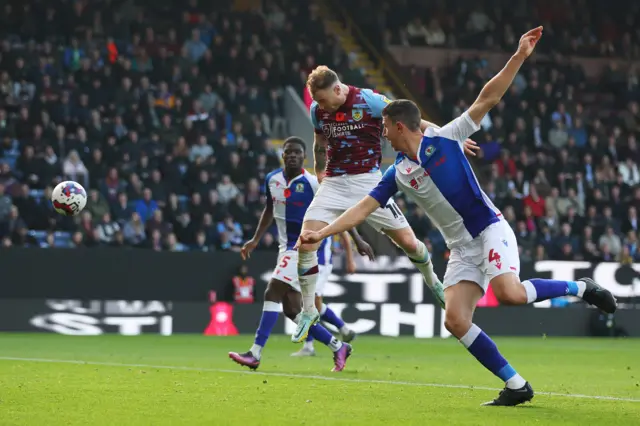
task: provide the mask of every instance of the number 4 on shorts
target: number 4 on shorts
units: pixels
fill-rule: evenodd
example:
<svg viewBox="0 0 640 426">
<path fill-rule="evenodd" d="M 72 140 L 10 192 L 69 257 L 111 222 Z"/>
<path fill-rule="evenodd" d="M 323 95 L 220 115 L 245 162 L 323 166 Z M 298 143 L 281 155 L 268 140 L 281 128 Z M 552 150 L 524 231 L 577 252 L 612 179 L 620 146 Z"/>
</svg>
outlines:
<svg viewBox="0 0 640 426">
<path fill-rule="evenodd" d="M 488 259 L 490 263 L 495 262 L 500 262 L 501 256 L 493 249 L 491 249 L 489 253 L 489 255 Z"/>
</svg>

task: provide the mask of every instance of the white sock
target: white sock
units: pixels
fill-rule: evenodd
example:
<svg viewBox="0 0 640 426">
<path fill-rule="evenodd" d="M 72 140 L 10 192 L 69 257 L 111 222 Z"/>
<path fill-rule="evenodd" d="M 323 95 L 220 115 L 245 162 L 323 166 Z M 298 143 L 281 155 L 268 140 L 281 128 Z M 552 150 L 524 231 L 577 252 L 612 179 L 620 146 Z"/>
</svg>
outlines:
<svg viewBox="0 0 640 426">
<path fill-rule="evenodd" d="M 514 376 L 507 380 L 506 385 L 507 388 L 514 389 L 519 389 L 525 386 L 526 382 L 524 378 L 518 374 L 516 373 Z"/>
<path fill-rule="evenodd" d="M 328 345 L 329 348 L 334 352 L 336 352 L 342 347 L 343 343 L 339 340 L 334 337 L 333 337 Z"/>
<path fill-rule="evenodd" d="M 411 259 L 416 267 L 422 274 L 428 286 L 433 288 L 436 285 L 441 283 L 434 271 L 430 256 L 425 244 L 418 240 L 417 243 L 416 252 L 412 253 L 406 252 L 407 256 Z"/>
<path fill-rule="evenodd" d="M 347 325 L 343 325 L 345 326 L 342 326 L 339 330 L 341 334 L 347 334 L 350 330 L 348 326 Z"/>
<path fill-rule="evenodd" d="M 250 351 L 256 359 L 260 360 L 261 356 L 261 352 L 263 348 L 262 346 L 255 344 L 253 344 L 250 350 Z"/>
<path fill-rule="evenodd" d="M 315 297 L 316 283 L 318 275 L 318 266 L 317 251 L 299 251 L 298 264 L 298 276 L 302 295 L 303 307 L 303 313 L 313 313 L 317 312 L 315 305 Z M 313 272 L 308 275 L 302 275 L 311 271 Z"/>
<path fill-rule="evenodd" d="M 326 312 L 328 307 L 327 306 L 325 303 L 322 303 L 320 313 L 320 315 L 324 315 Z"/>
<path fill-rule="evenodd" d="M 303 348 L 306 349 L 313 351 L 314 349 L 314 345 L 313 341 L 305 341 Z"/>
<path fill-rule="evenodd" d="M 586 289 L 586 283 L 583 281 L 576 281 L 576 283 L 578 287 L 577 297 L 582 298 Z"/>
</svg>

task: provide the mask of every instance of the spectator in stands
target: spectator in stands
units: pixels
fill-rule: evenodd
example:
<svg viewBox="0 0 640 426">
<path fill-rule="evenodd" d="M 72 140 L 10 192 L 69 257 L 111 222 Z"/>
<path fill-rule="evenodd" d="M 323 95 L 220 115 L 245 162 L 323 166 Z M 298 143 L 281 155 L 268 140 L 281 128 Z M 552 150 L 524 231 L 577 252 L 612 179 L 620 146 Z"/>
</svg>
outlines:
<svg viewBox="0 0 640 426">
<path fill-rule="evenodd" d="M 12 204 L 12 200 L 9 196 L 5 194 L 5 186 L 2 184 L 0 184 L 0 223 L 6 222 L 9 218 L 11 213 Z"/>
<path fill-rule="evenodd" d="M 139 246 L 146 240 L 146 235 L 145 226 L 137 212 L 133 212 L 131 215 L 130 220 L 125 223 L 122 233 L 124 238 L 127 244 L 134 246 Z M 160 212 L 160 210 L 156 210 L 156 212 Z"/>
<path fill-rule="evenodd" d="M 86 187 L 89 185 L 88 180 L 88 171 L 84 164 L 80 158 L 77 151 L 73 150 L 69 152 L 67 157 L 63 163 L 63 172 L 66 179 L 76 181 L 80 183 Z"/>
<path fill-rule="evenodd" d="M 111 244 L 114 240 L 115 234 L 121 230 L 120 225 L 116 222 L 112 221 L 110 213 L 105 213 L 96 228 L 97 233 L 98 241 L 103 244 Z"/>
<path fill-rule="evenodd" d="M 219 199 L 221 203 L 226 204 L 232 199 L 236 197 L 239 193 L 239 189 L 232 181 L 229 175 L 224 175 L 221 182 L 217 186 L 217 192 Z"/>
<path fill-rule="evenodd" d="M 145 188 L 143 192 L 143 197 L 136 202 L 135 210 L 140 217 L 143 223 L 152 217 L 154 211 L 158 209 L 158 203 L 152 199 L 152 193 L 149 188 Z"/>
</svg>

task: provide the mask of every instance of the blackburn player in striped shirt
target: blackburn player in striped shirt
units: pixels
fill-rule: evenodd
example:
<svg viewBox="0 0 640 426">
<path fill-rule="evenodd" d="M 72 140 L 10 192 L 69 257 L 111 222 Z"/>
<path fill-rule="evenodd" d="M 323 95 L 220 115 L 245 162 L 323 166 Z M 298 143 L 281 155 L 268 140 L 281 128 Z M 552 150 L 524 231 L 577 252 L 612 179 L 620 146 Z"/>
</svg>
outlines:
<svg viewBox="0 0 640 426">
<path fill-rule="evenodd" d="M 514 233 L 499 211 L 482 190 L 461 148 L 464 140 L 480 129 L 480 121 L 500 100 L 509 87 L 524 61 L 533 51 L 542 34 L 542 26 L 522 35 L 517 51 L 502 70 L 487 83 L 474 103 L 464 114 L 440 129 L 430 128 L 423 133 L 420 128 L 420 112 L 416 105 L 406 100 L 392 101 L 382 112 L 386 135 L 395 149 L 400 152 L 394 166 L 389 168 L 379 185 L 366 197 L 330 225 L 318 232 L 302 232 L 300 243 L 312 243 L 357 225 L 400 190 L 424 210 L 431 221 L 440 231 L 450 249 L 450 257 L 444 279 L 446 307 L 445 326 L 483 366 L 505 382 L 505 386 L 496 399 L 484 405 L 513 406 L 529 401 L 535 396 L 533 390 L 500 353 L 491 338 L 472 322 L 474 309 L 490 283 L 498 300 L 505 305 L 518 305 L 536 302 L 566 295 L 574 295 L 610 314 L 617 309 L 616 301 L 612 294 L 589 278 L 572 281 L 541 279 L 531 279 L 521 282 L 519 276 L 520 264 L 517 243 Z"/>
<path fill-rule="evenodd" d="M 301 231 L 303 217 L 314 196 L 318 186 L 317 178 L 302 168 L 305 157 L 305 142 L 299 138 L 291 137 L 286 140 L 283 146 L 284 169 L 278 169 L 269 174 L 266 179 L 267 203 L 261 217 L 254 237 L 243 246 L 241 253 L 244 259 L 248 258 L 275 218 L 278 232 L 279 252 L 277 264 L 265 293 L 262 317 L 251 349 L 244 353 L 230 352 L 229 357 L 237 363 L 255 370 L 259 367 L 263 349 L 278 318 L 281 307 L 285 315 L 294 322 L 298 322 L 302 304 L 297 269 L 297 260 L 298 252 L 292 249 Z M 317 291 L 316 302 L 322 315 L 322 320 L 335 326 L 340 332 L 345 342 L 337 340 L 322 326 L 317 324 L 310 328 L 309 336 L 327 345 L 334 353 L 334 371 L 342 371 L 352 350 L 348 342 L 356 336 L 333 311 L 322 303 L 322 291 L 331 272 L 331 238 L 326 238 L 320 245 L 320 270 Z M 372 249 L 355 230 L 350 230 L 355 242 L 359 253 L 373 258 Z M 309 339 L 302 351 L 295 355 L 314 355 Z M 351 254 L 349 235 L 343 234 L 347 256 Z M 354 262 L 347 260 L 348 265 Z"/>
</svg>

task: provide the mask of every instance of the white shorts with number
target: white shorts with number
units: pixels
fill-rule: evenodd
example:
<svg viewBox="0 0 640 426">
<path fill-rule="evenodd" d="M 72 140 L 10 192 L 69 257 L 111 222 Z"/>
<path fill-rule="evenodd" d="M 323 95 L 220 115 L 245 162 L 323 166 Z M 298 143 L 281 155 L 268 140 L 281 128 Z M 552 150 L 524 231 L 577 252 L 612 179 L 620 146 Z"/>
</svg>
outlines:
<svg viewBox="0 0 640 426">
<path fill-rule="evenodd" d="M 520 262 L 517 242 L 514 232 L 506 221 L 502 220 L 487 227 L 483 232 L 470 242 L 462 246 L 451 249 L 450 255 L 443 282 L 445 289 L 462 281 L 471 281 L 476 283 L 486 292 L 489 283 L 493 278 L 506 273 L 514 273 L 519 276 L 520 268 Z"/>
<path fill-rule="evenodd" d="M 355 175 L 344 175 L 324 178 L 304 217 L 304 221 L 315 220 L 324 222 L 328 224 L 332 222 L 345 211 L 356 204 L 363 198 L 368 195 L 371 190 L 376 187 L 381 179 L 381 172 L 367 173 Z M 367 222 L 377 231 L 402 229 L 410 225 L 396 204 L 391 199 L 387 206 L 379 208 L 367 218 Z"/>
<path fill-rule="evenodd" d="M 298 278 L 298 272 L 297 268 L 298 258 L 298 252 L 291 250 L 279 253 L 276 267 L 272 275 L 272 279 L 278 280 L 288 284 L 295 290 L 300 292 L 300 286 Z M 319 265 L 319 271 L 316 283 L 316 294 L 322 296 L 325 286 L 328 281 L 332 271 L 333 265 Z"/>
</svg>

